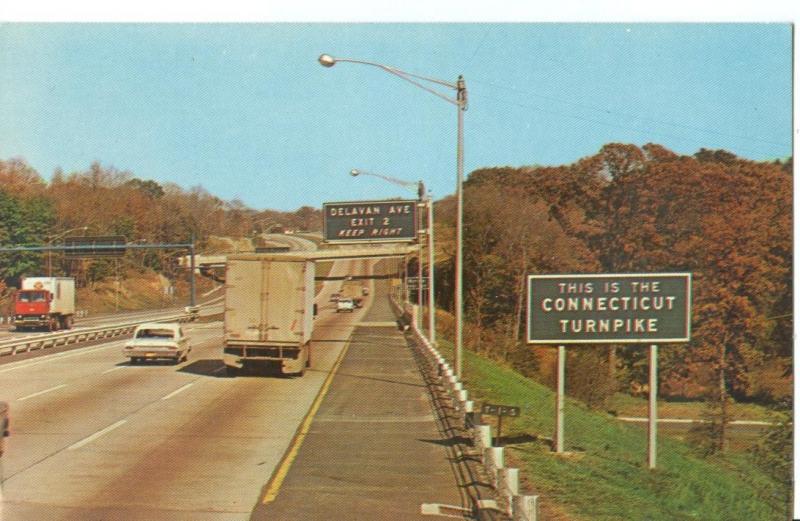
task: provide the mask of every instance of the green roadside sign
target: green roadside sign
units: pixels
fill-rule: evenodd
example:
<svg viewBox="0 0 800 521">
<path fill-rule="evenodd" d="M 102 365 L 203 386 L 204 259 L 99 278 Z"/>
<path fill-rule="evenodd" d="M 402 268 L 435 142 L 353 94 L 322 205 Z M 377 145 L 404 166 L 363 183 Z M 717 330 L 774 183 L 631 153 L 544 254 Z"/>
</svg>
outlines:
<svg viewBox="0 0 800 521">
<path fill-rule="evenodd" d="M 532 344 L 655 343 L 687 342 L 690 337 L 691 311 L 691 273 L 649 273 L 645 274 L 574 274 L 528 275 L 528 308 L 527 341 Z"/>
</svg>

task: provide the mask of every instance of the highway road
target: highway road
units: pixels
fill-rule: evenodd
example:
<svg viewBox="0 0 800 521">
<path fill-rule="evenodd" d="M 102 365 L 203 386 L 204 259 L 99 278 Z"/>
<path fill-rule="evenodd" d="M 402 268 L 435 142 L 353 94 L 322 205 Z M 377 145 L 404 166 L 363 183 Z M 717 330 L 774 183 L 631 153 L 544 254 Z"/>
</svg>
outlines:
<svg viewBox="0 0 800 521">
<path fill-rule="evenodd" d="M 368 309 L 338 315 L 328 296 L 339 288 L 339 282 L 325 282 L 317 298 L 320 312 L 315 321 L 311 368 L 303 378 L 247 376 L 225 378 L 221 357 L 221 322 L 185 324 L 194 346 L 188 361 L 178 365 L 155 363 L 131 366 L 121 354 L 122 340 L 56 354 L 0 365 L 0 399 L 10 402 L 12 435 L 7 441 L 4 468 L 2 521 L 42 519 L 55 520 L 235 520 L 248 519 L 263 489 L 285 452 L 356 324 Z M 336 262 L 332 274 L 358 274 L 370 268 L 367 261 Z"/>
<path fill-rule="evenodd" d="M 274 242 L 285 244 L 289 246 L 292 251 L 313 251 L 317 249 L 316 243 L 308 239 L 289 234 L 264 234 L 264 239 Z"/>
</svg>

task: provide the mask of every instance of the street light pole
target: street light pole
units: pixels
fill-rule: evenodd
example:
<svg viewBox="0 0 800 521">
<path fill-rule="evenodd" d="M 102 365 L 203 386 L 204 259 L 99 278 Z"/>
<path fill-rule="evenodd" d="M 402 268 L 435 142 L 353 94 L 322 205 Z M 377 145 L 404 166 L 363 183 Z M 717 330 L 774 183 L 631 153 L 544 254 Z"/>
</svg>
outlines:
<svg viewBox="0 0 800 521">
<path fill-rule="evenodd" d="M 464 145 L 463 140 L 463 113 L 467 108 L 467 89 L 463 76 L 459 76 L 456 84 L 446 81 L 414 74 L 386 65 L 374 62 L 343 58 L 335 58 L 327 54 L 321 54 L 318 59 L 321 65 L 328 68 L 332 67 L 338 62 L 344 62 L 368 65 L 379 68 L 404 80 L 456 106 L 458 111 L 457 162 L 457 203 L 455 281 L 455 296 L 454 301 L 456 326 L 454 363 L 456 375 L 460 378 L 462 374 L 463 288 L 463 194 L 462 190 L 463 178 Z M 449 97 L 419 82 L 424 81 L 456 90 L 456 99 Z"/>
<path fill-rule="evenodd" d="M 434 208 L 433 201 L 430 195 L 427 196 L 428 209 L 427 213 L 428 243 L 428 290 L 429 340 L 434 346 L 436 342 L 435 315 L 434 284 L 434 227 L 434 218 L 433 214 Z"/>
<path fill-rule="evenodd" d="M 466 87 L 463 76 L 459 76 L 457 84 L 457 110 L 458 114 L 457 129 L 457 211 L 456 233 L 457 237 L 455 272 L 455 300 L 454 304 L 455 310 L 455 356 L 454 366 L 457 377 L 461 379 L 463 362 L 462 358 L 463 312 L 463 163 L 464 159 L 463 144 L 463 113 L 466 109 L 467 99 Z"/>
</svg>

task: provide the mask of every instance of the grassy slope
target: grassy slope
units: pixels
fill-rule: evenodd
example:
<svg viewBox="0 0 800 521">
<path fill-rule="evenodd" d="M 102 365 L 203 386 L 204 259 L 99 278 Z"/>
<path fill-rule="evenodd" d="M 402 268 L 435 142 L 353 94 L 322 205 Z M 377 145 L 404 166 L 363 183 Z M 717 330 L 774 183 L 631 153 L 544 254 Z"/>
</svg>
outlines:
<svg viewBox="0 0 800 521">
<path fill-rule="evenodd" d="M 622 424 L 606 414 L 591 412 L 577 402 L 567 400 L 565 416 L 565 447 L 577 453 L 570 457 L 555 456 L 542 438 L 552 436 L 554 394 L 547 388 L 493 362 L 465 351 L 464 380 L 474 400 L 522 406 L 522 416 L 504 427 L 504 438 L 525 435 L 537 436 L 539 440 L 507 446 L 507 458 L 518 467 L 546 503 L 554 503 L 569 519 L 590 520 L 704 520 L 746 521 L 788 519 L 783 505 L 764 498 L 771 494 L 782 494 L 773 482 L 741 455 L 704 459 L 694 455 L 686 443 L 659 436 L 658 470 L 646 470 L 646 430 L 640 426 Z M 450 347 L 442 342 L 443 351 Z"/>
</svg>

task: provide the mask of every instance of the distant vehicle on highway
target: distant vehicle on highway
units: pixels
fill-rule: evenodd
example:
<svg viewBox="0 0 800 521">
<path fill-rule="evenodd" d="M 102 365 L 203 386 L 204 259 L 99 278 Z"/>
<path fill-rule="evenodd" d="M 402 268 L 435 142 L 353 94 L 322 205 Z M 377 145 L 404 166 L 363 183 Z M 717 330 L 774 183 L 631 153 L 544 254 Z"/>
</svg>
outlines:
<svg viewBox="0 0 800 521">
<path fill-rule="evenodd" d="M 188 354 L 191 350 L 189 339 L 184 334 L 179 323 L 145 323 L 136 328 L 133 338 L 124 347 L 123 354 L 130 358 L 131 363 L 135 364 L 148 359 L 172 359 L 176 364 L 188 359 Z"/>
<path fill-rule="evenodd" d="M 337 306 L 337 310 L 336 308 L 337 313 L 345 311 L 349 312 L 353 312 L 356 306 L 355 305 L 354 299 L 348 297 L 344 297 L 338 299 Z"/>
<path fill-rule="evenodd" d="M 329 299 L 330 302 L 338 302 L 342 295 L 338 292 L 333 292 L 335 293 L 332 293 Z"/>
<path fill-rule="evenodd" d="M 26 277 L 21 280 L 21 289 L 16 292 L 14 304 L 14 317 L 15 329 L 19 331 L 38 328 L 45 328 L 51 331 L 62 329 L 71 329 L 75 310 L 75 282 L 73 278 L 63 277 Z"/>
</svg>

